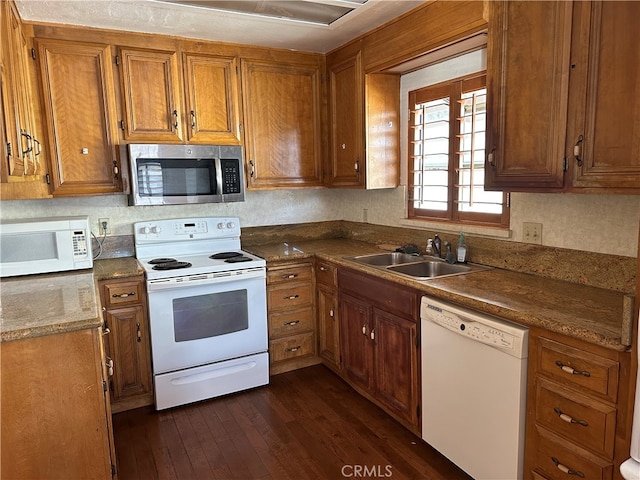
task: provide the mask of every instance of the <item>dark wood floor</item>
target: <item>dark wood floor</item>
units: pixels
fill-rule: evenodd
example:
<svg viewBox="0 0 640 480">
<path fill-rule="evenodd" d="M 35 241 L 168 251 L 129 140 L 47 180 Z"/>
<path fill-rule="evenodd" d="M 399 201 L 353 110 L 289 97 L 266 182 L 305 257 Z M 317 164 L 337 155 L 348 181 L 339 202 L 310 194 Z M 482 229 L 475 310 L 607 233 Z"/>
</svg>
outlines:
<svg viewBox="0 0 640 480">
<path fill-rule="evenodd" d="M 359 395 L 326 367 L 319 365 L 272 377 L 268 386 L 156 413 L 151 406 L 114 415 L 114 432 L 120 480 L 178 479 L 198 480 L 203 479 L 284 480 L 360 478 L 372 478 L 449 480 L 470 478 L 441 455 L 399 424 L 377 407 Z"/>
</svg>

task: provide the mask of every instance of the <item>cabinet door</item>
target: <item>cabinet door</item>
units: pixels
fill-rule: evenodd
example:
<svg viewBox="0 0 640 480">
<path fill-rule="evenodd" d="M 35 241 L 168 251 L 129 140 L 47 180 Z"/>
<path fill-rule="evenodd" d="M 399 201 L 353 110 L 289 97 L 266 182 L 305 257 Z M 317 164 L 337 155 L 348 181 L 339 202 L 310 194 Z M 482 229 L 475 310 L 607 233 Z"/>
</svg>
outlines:
<svg viewBox="0 0 640 480">
<path fill-rule="evenodd" d="M 563 185 L 570 60 L 572 2 L 489 1 L 489 30 L 487 52 L 487 87 L 489 107 L 487 111 L 487 157 L 485 189 L 492 190 L 534 191 L 548 189 L 561 189 Z"/>
<path fill-rule="evenodd" d="M 187 101 L 186 110 L 188 117 L 187 136 L 189 141 L 216 144 L 240 144 L 240 132 L 237 61 L 234 57 L 221 57 L 193 54 L 184 54 L 183 60 L 186 96 Z"/>
<path fill-rule="evenodd" d="M 249 188 L 265 188 L 320 186 L 322 182 L 321 167 L 322 150 L 321 145 L 321 98 L 320 67 L 282 64 L 253 61 L 242 61 L 246 157 Z"/>
<path fill-rule="evenodd" d="M 1 129 L 2 149 L 2 163 L 0 167 L 1 199 L 42 198 L 50 196 L 46 178 L 48 170 L 44 157 L 41 133 L 37 119 L 38 103 L 32 80 L 33 68 L 29 42 L 23 31 L 19 16 L 13 2 L 1 2 L 0 7 L 0 109 L 2 115 Z"/>
<path fill-rule="evenodd" d="M 54 196 L 87 195 L 122 192 L 119 160 L 116 153 L 116 110 L 113 90 L 112 59 L 111 49 L 108 45 L 37 39 L 40 62 L 41 77 L 52 167 L 52 192 Z"/>
<path fill-rule="evenodd" d="M 364 187 L 365 183 L 364 134 L 363 130 L 364 120 L 364 79 L 361 54 L 359 50 L 355 55 L 337 64 L 329 66 L 330 112 L 330 132 L 331 138 L 330 171 L 325 183 L 331 186 L 347 186 Z"/>
<path fill-rule="evenodd" d="M 337 303 L 337 291 L 318 286 L 317 291 L 317 305 L 318 325 L 319 347 L 319 355 L 336 367 L 340 367 L 340 330 Z"/>
<path fill-rule="evenodd" d="M 113 404 L 122 401 L 130 397 L 144 395 L 152 393 L 152 385 L 150 359 L 150 353 L 148 348 L 149 336 L 146 325 L 144 309 L 141 305 L 110 310 L 106 311 L 106 322 L 111 332 L 108 336 L 108 348 L 109 354 L 114 363 L 111 390 Z"/>
<path fill-rule="evenodd" d="M 371 330 L 370 320 L 371 316 L 368 304 L 355 298 L 345 295 L 340 295 L 340 332 L 342 352 L 342 364 L 347 377 L 355 384 L 368 389 L 372 387 L 373 376 L 371 372 L 373 367 L 372 348 L 373 344 L 370 338 Z"/>
<path fill-rule="evenodd" d="M 126 48 L 121 48 L 119 53 L 124 111 L 124 138 L 129 141 L 140 141 L 175 142 L 183 140 L 182 127 L 182 108 L 180 100 L 180 84 L 177 53 L 173 51 L 166 51 Z"/>
<path fill-rule="evenodd" d="M 579 29 L 573 62 L 576 66 L 575 73 L 580 76 L 581 83 L 572 90 L 571 100 L 576 108 L 577 123 L 568 140 L 571 148 L 575 142 L 578 147 L 577 156 L 571 156 L 575 174 L 573 181 L 574 187 L 596 187 L 628 189 L 622 193 L 640 193 L 640 95 L 640 71 L 637 67 L 640 63 L 640 30 L 637 25 L 640 14 L 640 3 L 623 1 L 594 1 L 579 3 L 576 9 L 579 13 L 577 29 Z"/>
<path fill-rule="evenodd" d="M 417 370 L 418 360 L 417 327 L 415 322 L 375 309 L 373 313 L 373 327 L 371 334 L 374 344 L 375 385 L 377 398 L 391 409 L 414 425 L 418 425 L 418 399 L 420 388 Z"/>
</svg>

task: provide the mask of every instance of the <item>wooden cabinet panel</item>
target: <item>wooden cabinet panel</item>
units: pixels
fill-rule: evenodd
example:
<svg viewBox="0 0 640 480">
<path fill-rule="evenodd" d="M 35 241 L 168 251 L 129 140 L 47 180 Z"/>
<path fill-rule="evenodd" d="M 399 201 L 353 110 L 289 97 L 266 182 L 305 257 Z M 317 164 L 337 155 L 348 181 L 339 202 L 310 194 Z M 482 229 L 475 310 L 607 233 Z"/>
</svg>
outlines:
<svg viewBox="0 0 640 480">
<path fill-rule="evenodd" d="M 237 64 L 236 57 L 222 57 L 185 53 L 183 57 L 184 76 L 185 80 L 186 114 L 188 119 L 187 135 L 189 142 L 219 144 L 240 144 L 239 94 Z"/>
<path fill-rule="evenodd" d="M 339 320 L 337 291 L 321 284 L 317 286 L 316 295 L 316 306 L 318 318 L 318 333 L 319 355 L 332 366 L 339 369 L 341 364 L 340 351 L 340 327 Z"/>
<path fill-rule="evenodd" d="M 553 383 L 540 379 L 537 384 L 536 401 L 536 419 L 537 423 L 571 439 L 581 446 L 608 457 L 613 458 L 616 421 L 616 407 L 602 403 Z"/>
<path fill-rule="evenodd" d="M 151 365 L 150 333 L 143 276 L 135 277 L 100 281 L 100 295 L 104 311 L 105 327 L 111 332 L 105 337 L 107 354 L 113 362 L 113 375 L 110 380 L 112 409 L 114 413 L 152 404 L 154 402 Z"/>
<path fill-rule="evenodd" d="M 346 375 L 350 381 L 368 390 L 372 388 L 373 353 L 369 337 L 371 331 L 370 320 L 371 314 L 369 305 L 365 302 L 351 296 L 340 294 L 339 302 L 340 314 L 340 333 L 343 367 Z"/>
<path fill-rule="evenodd" d="M 270 338 L 276 338 L 314 330 L 314 318 L 312 308 L 307 307 L 302 309 L 292 310 L 287 309 L 281 312 L 274 312 L 269 315 L 269 332 Z"/>
<path fill-rule="evenodd" d="M 52 166 L 52 192 L 54 196 L 63 196 L 122 192 L 119 160 L 116 153 L 117 135 L 114 131 L 116 122 L 116 110 L 114 94 L 111 89 L 113 85 L 111 47 L 107 45 L 37 39 L 44 99 Z"/>
<path fill-rule="evenodd" d="M 640 193 L 640 143 L 637 139 L 640 134 L 640 91 L 637 87 L 640 82 L 640 70 L 631 66 L 640 64 L 640 51 L 636 47 L 640 42 L 640 31 L 637 20 L 640 16 L 640 3 L 621 1 L 577 2 L 576 27 L 578 34 L 573 56 L 576 74 L 580 76 L 580 83 L 576 82 L 571 92 L 576 124 L 570 133 L 569 141 L 577 144 L 580 149 L 578 159 L 571 157 L 574 169 L 573 187 L 596 187 L 628 189 L 625 193 Z"/>
<path fill-rule="evenodd" d="M 542 337 L 538 344 L 537 360 L 539 372 L 562 383 L 569 384 L 583 391 L 595 394 L 614 403 L 617 399 L 619 367 L 618 363 L 591 353 L 568 346 Z"/>
<path fill-rule="evenodd" d="M 310 264 L 296 264 L 290 265 L 284 264 L 286 265 L 275 266 L 268 269 L 267 274 L 267 285 L 282 283 L 309 282 L 312 280 L 312 269 Z"/>
<path fill-rule="evenodd" d="M 2 185 L 0 196 L 2 200 L 29 198 L 45 198 L 50 196 L 49 188 L 46 177 L 48 169 L 39 118 L 40 110 L 33 79 L 35 63 L 30 55 L 31 43 L 25 34 L 14 1 L 3 1 L 0 5 L 0 110 L 0 133 L 2 160 L 0 167 L 0 181 Z"/>
<path fill-rule="evenodd" d="M 124 111 L 124 138 L 129 141 L 179 142 L 183 140 L 182 126 L 184 113 L 182 109 L 178 57 L 176 51 L 167 51 L 144 49 L 120 48 L 119 53 Z"/>
<path fill-rule="evenodd" d="M 543 429 L 539 429 L 538 434 L 540 438 L 539 446 L 536 453 L 536 459 L 537 469 L 549 480 L 565 480 L 569 478 L 581 478 L 587 480 L 611 480 L 613 476 L 613 466 L 611 462 L 604 461 L 598 457 L 587 452 L 571 448 L 562 439 Z"/>
<path fill-rule="evenodd" d="M 418 414 L 416 410 L 420 389 L 420 381 L 418 377 L 418 368 L 417 327 L 415 322 L 375 309 L 373 315 L 374 327 L 370 335 L 375 345 L 375 386 L 376 396 L 391 409 L 411 423 L 416 424 L 418 420 Z"/>
<path fill-rule="evenodd" d="M 0 350 L 1 434 L 2 440 L 0 476 L 8 479 L 53 478 L 111 479 L 115 461 L 109 404 L 103 385 L 104 376 L 100 329 L 96 328 L 5 342 Z"/>
<path fill-rule="evenodd" d="M 270 363 L 275 364 L 281 362 L 315 355 L 315 337 L 314 332 L 308 332 L 298 335 L 285 337 L 270 341 L 269 343 Z"/>
<path fill-rule="evenodd" d="M 319 284 L 324 285 L 330 288 L 337 288 L 337 270 L 336 266 L 327 262 L 317 261 L 316 264 L 316 283 Z"/>
<path fill-rule="evenodd" d="M 489 13 L 489 30 L 487 52 L 487 86 L 489 106 L 487 110 L 487 158 L 485 188 L 491 190 L 562 188 L 564 180 L 563 163 L 566 131 L 570 58 L 572 2 L 493 1 L 488 3 Z"/>
<path fill-rule="evenodd" d="M 248 60 L 242 60 L 243 104 L 245 124 L 245 141 L 249 188 L 304 187 L 322 185 L 322 130 L 321 126 L 322 92 L 320 66 L 285 64 Z"/>
<path fill-rule="evenodd" d="M 267 294 L 267 300 L 268 304 L 271 309 L 281 309 L 283 308 L 290 309 L 312 304 L 313 292 L 311 283 L 305 283 L 303 284 L 280 284 L 269 287 Z"/>
<path fill-rule="evenodd" d="M 142 395 L 147 396 L 152 392 L 150 354 L 147 343 L 149 336 L 144 308 L 140 305 L 136 306 L 107 310 L 105 319 L 111 331 L 109 339 L 109 354 L 114 363 L 114 377 L 111 390 L 114 403 L 133 397 Z"/>
</svg>

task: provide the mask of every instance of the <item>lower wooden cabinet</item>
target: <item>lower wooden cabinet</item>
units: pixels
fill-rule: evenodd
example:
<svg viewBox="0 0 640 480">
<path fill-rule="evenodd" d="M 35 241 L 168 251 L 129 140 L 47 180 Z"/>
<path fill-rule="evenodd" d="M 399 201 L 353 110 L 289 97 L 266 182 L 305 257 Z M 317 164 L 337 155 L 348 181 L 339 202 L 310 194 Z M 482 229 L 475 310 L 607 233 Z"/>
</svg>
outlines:
<svg viewBox="0 0 640 480">
<path fill-rule="evenodd" d="M 316 261 L 316 305 L 318 340 L 318 353 L 324 364 L 336 371 L 341 370 L 340 333 L 337 282 L 337 268 L 334 264 L 323 261 Z"/>
<path fill-rule="evenodd" d="M 100 282 L 101 301 L 103 306 L 105 327 L 110 332 L 106 336 L 106 347 L 107 355 L 113 363 L 110 385 L 112 410 L 114 413 L 153 404 L 153 392 L 150 349 L 150 336 L 143 276 L 122 279 L 104 280 Z"/>
<path fill-rule="evenodd" d="M 625 400 L 628 396 L 628 386 L 619 379 L 629 370 L 629 352 L 617 352 L 549 332 L 532 329 L 530 333 L 525 464 L 525 478 L 538 479 L 556 479 L 579 478 L 605 480 L 619 477 L 619 465 L 628 455 L 628 448 L 616 448 L 616 444 L 629 445 L 624 438 L 628 437 Z"/>
<path fill-rule="evenodd" d="M 4 479 L 91 479 L 110 480 L 115 473 L 115 456 L 110 409 L 106 391 L 107 387 L 101 328 L 89 328 L 75 331 L 5 342 L 0 346 L 0 387 L 1 395 L 0 424 L 2 443 L 0 466 L 0 477 Z"/>
<path fill-rule="evenodd" d="M 414 433 L 420 435 L 420 389 L 419 366 L 419 293 L 396 284 L 341 268 L 338 272 L 340 333 L 343 377 L 365 396 L 380 406 Z"/>
<path fill-rule="evenodd" d="M 314 297 L 313 293 L 314 283 L 312 262 L 281 262 L 267 265 L 267 298 L 268 320 L 270 375 L 277 374 L 319 363 L 316 351 L 316 338 L 314 312 Z"/>
</svg>

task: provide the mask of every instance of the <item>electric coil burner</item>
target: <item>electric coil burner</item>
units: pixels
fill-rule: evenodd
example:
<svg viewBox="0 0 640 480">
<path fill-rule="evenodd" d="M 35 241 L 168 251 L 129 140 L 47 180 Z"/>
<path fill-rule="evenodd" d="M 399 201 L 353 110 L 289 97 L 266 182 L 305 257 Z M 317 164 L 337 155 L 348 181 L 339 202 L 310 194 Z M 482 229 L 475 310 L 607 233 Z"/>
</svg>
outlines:
<svg viewBox="0 0 640 480">
<path fill-rule="evenodd" d="M 266 291 L 266 263 L 264 259 L 241 250 L 239 222 L 237 218 L 193 218 L 134 223 L 136 255 L 145 272 L 148 293 L 156 408 L 160 410 L 267 384 L 268 374 Z"/>
</svg>

